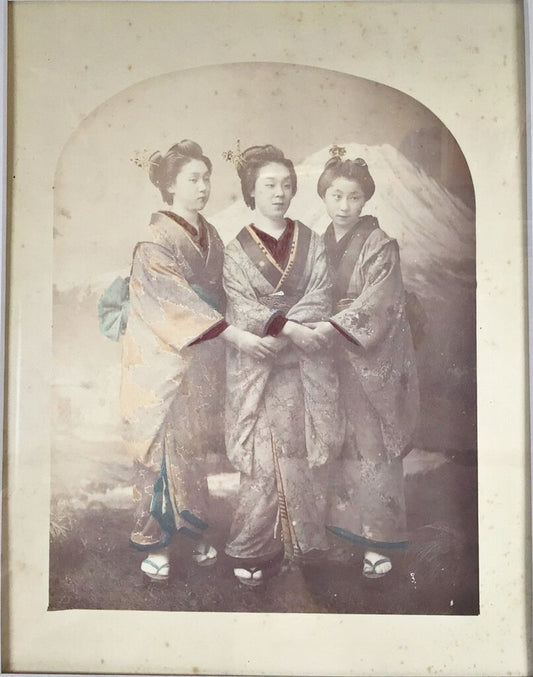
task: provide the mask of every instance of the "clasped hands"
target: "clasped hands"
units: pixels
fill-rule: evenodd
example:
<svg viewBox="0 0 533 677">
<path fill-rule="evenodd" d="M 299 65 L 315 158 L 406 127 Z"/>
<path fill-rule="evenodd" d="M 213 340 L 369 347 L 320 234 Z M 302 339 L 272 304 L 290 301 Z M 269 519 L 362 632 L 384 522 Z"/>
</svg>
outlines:
<svg viewBox="0 0 533 677">
<path fill-rule="evenodd" d="M 336 332 L 335 328 L 328 322 L 324 321 L 305 325 L 289 320 L 285 324 L 279 335 L 275 337 L 271 336 L 260 337 L 250 332 L 231 326 L 224 331 L 222 336 L 237 348 L 257 359 L 265 359 L 273 357 L 291 343 L 298 349 L 307 354 L 311 354 L 327 346 L 331 341 Z"/>
</svg>

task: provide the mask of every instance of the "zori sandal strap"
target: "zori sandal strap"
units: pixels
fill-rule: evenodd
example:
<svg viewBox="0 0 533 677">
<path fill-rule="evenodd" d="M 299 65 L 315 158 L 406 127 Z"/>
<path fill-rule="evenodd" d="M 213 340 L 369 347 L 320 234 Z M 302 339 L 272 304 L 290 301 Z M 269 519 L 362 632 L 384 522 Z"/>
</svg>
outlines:
<svg viewBox="0 0 533 677">
<path fill-rule="evenodd" d="M 141 571 L 147 575 L 151 579 L 159 581 L 167 580 L 169 576 L 170 567 L 168 561 L 164 561 L 159 565 L 150 558 L 146 558 L 141 564 Z"/>
<path fill-rule="evenodd" d="M 389 558 L 385 557 L 381 558 L 374 562 L 365 557 L 363 561 L 364 563 L 363 571 L 363 575 L 368 578 L 380 578 L 386 575 L 392 568 L 391 562 Z M 377 571 L 377 568 L 381 565 L 386 565 L 387 563 L 391 566 L 385 571 Z"/>
<path fill-rule="evenodd" d="M 241 584 L 250 587 L 257 587 L 263 584 L 263 572 L 261 568 L 257 567 L 238 567 L 233 569 L 234 574 Z"/>
<path fill-rule="evenodd" d="M 193 561 L 200 567 L 207 567 L 211 566 L 215 564 L 217 560 L 217 550 L 212 546 L 208 544 L 203 544 L 198 546 L 194 551 L 193 549 L 192 557 Z"/>
</svg>

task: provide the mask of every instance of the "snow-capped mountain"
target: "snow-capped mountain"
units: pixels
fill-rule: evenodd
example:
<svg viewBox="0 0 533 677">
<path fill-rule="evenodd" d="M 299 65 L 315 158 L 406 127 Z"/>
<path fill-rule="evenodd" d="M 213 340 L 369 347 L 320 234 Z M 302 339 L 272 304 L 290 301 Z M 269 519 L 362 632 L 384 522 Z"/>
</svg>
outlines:
<svg viewBox="0 0 533 677">
<path fill-rule="evenodd" d="M 376 192 L 363 211 L 377 217 L 382 228 L 399 242 L 403 274 L 407 290 L 416 293 L 424 326 L 417 347 L 417 354 L 423 406 L 418 447 L 459 449 L 474 448 L 476 437 L 475 412 L 475 220 L 473 211 L 390 145 L 370 146 L 346 143 L 346 157 L 365 159 L 376 184 Z M 56 412 L 56 429 L 77 438 L 90 439 L 118 435 L 120 423 L 117 404 L 119 381 L 120 346 L 107 340 L 98 331 L 97 305 L 100 294 L 117 275 L 128 275 L 128 270 L 120 269 L 54 293 L 54 337 Z M 316 183 L 324 165 L 331 155 L 325 148 L 309 156 L 297 167 L 298 189 L 287 215 L 301 221 L 318 232 L 323 232 L 329 222 L 323 204 L 316 192 Z M 239 199 L 209 218 L 227 244 L 243 226 L 253 221 L 253 212 Z"/>
</svg>

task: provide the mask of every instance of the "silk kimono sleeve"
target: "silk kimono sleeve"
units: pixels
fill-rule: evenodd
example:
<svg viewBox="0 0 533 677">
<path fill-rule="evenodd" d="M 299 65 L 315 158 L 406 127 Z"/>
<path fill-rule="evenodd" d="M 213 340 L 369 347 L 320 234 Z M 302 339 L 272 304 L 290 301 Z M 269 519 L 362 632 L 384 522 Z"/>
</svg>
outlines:
<svg viewBox="0 0 533 677">
<path fill-rule="evenodd" d="M 405 310 L 405 292 L 401 273 L 398 244 L 377 228 L 367 238 L 353 272 L 348 286 L 346 302 L 350 304 L 331 318 L 332 323 L 346 335 L 339 339 L 344 350 L 340 353 L 341 369 L 352 368 L 369 401 L 380 417 L 383 440 L 389 456 L 395 457 L 408 452 L 418 422 L 419 404 L 419 390 L 415 356 L 411 333 Z M 346 408 L 356 399 L 347 385 L 342 393 Z M 350 366 L 342 367 L 342 360 L 347 360 Z"/>
<path fill-rule="evenodd" d="M 124 424 L 123 432 L 126 451 L 135 458 L 147 464 L 149 448 L 165 420 L 173 400 L 180 392 L 183 396 L 184 406 L 195 397 L 212 390 L 218 391 L 216 384 L 211 385 L 216 370 L 208 362 L 212 356 L 216 363 L 221 361 L 209 349 L 208 342 L 195 346 L 190 345 L 223 320 L 222 315 L 199 297 L 186 280 L 172 251 L 155 243 L 146 242 L 138 248 L 133 263 L 130 284 L 130 313 L 122 345 L 122 377 L 120 395 L 120 403 Z M 194 411 L 183 411 L 184 419 L 198 414 Z M 182 394 L 190 391 L 190 398 Z"/>
<path fill-rule="evenodd" d="M 309 463 L 311 467 L 322 466 L 340 453 L 344 437 L 345 423 L 343 412 L 339 398 L 339 381 L 335 363 L 335 357 L 328 346 L 311 354 L 299 352 L 300 376 L 303 386 L 304 396 L 305 438 Z M 312 266 L 305 294 L 287 313 L 287 319 L 306 324 L 328 320 L 332 306 L 332 286 L 325 246 L 322 239 L 314 233 L 310 249 L 312 253 Z"/>
<path fill-rule="evenodd" d="M 232 347 L 227 349 L 227 369 L 226 420 L 231 423 L 226 427 L 226 445 L 229 458 L 236 468 L 249 475 L 253 472 L 255 448 L 263 444 L 270 444 L 269 427 L 275 437 L 285 437 L 286 431 L 277 431 L 277 421 L 284 419 L 276 410 L 285 411 L 289 403 L 271 393 L 265 403 L 265 388 L 272 368 L 281 369 L 287 364 L 287 378 L 299 378 L 303 384 L 304 401 L 295 404 L 304 410 L 305 430 L 289 431 L 293 439 L 305 440 L 306 454 L 310 467 L 322 465 L 340 449 L 343 433 L 343 426 L 338 399 L 338 380 L 332 356 L 325 350 L 308 356 L 289 345 L 271 360 L 260 361 Z M 275 287 L 266 280 L 238 243 L 234 241 L 227 246 L 224 270 L 224 281 L 228 304 L 227 320 L 236 326 L 260 336 L 264 335 L 274 313 L 270 308 L 259 300 L 276 293 Z M 324 246 L 317 234 L 311 233 L 304 269 L 295 283 L 295 301 L 285 314 L 287 318 L 303 324 L 328 319 L 331 308 L 331 284 L 328 272 Z M 265 409 L 270 412 L 266 420 Z"/>
<path fill-rule="evenodd" d="M 249 277 L 243 264 L 243 253 L 238 244 L 230 243 L 227 248 L 224 263 L 224 286 L 228 299 L 233 299 L 233 305 L 238 307 L 238 312 L 232 313 L 230 320 L 232 324 L 260 336 L 265 336 L 273 318 L 280 315 L 259 301 L 257 288 Z M 288 319 L 303 324 L 329 319 L 332 305 L 332 287 L 329 275 L 326 252 L 323 242 L 315 235 L 312 239 L 310 254 L 313 262 L 306 285 L 300 295 L 300 299 L 284 314 Z"/>
<path fill-rule="evenodd" d="M 163 344 L 169 348 L 178 351 L 196 341 L 223 320 L 223 316 L 214 309 L 193 290 L 179 269 L 179 264 L 169 251 L 155 244 L 146 243 L 138 248 L 133 265 L 130 283 L 130 302 L 132 311 L 148 325 Z"/>
<path fill-rule="evenodd" d="M 328 268 L 326 249 L 322 239 L 314 235 L 312 240 L 313 254 L 313 263 L 305 293 L 300 300 L 295 303 L 285 316 L 289 319 L 304 324 L 325 320 L 329 318 L 332 306 L 332 286 Z"/>
<path fill-rule="evenodd" d="M 246 271 L 246 264 L 251 265 L 237 242 L 231 242 L 226 249 L 223 270 L 223 284 L 229 302 L 228 307 L 229 313 L 228 320 L 235 326 L 260 336 L 264 336 L 267 332 L 268 326 L 273 318 L 280 315 L 259 302 L 257 293 Z M 230 311 L 234 308 L 235 312 Z"/>
<path fill-rule="evenodd" d="M 369 248 L 370 257 L 364 261 L 359 272 L 359 280 L 354 280 L 356 286 L 362 287 L 361 292 L 349 305 L 331 318 L 331 322 L 350 338 L 364 348 L 369 349 L 383 341 L 399 318 L 403 311 L 404 301 L 404 289 L 401 273 L 398 246 L 395 240 L 381 240 L 377 246 Z"/>
</svg>

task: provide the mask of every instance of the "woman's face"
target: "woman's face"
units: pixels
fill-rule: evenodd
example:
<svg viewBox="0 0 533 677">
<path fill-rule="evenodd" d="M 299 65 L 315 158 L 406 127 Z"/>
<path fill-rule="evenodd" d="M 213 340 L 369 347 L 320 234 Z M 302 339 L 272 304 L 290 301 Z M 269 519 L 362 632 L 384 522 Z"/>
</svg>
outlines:
<svg viewBox="0 0 533 677">
<path fill-rule="evenodd" d="M 204 161 L 193 159 L 184 166 L 178 174 L 173 185 L 169 187 L 169 192 L 173 194 L 174 198 L 174 205 L 190 212 L 198 212 L 204 207 L 208 200 L 210 192 L 210 172 Z"/>
<path fill-rule="evenodd" d="M 255 201 L 255 206 L 264 216 L 275 220 L 283 217 L 289 206 L 293 196 L 292 184 L 289 169 L 282 164 L 276 163 L 270 163 L 260 168 L 255 184 L 254 189 L 251 194 Z"/>
<path fill-rule="evenodd" d="M 323 200 L 328 214 L 332 220 L 334 225 L 342 230 L 346 230 L 355 225 L 359 218 L 362 209 L 366 201 L 365 195 L 357 181 L 338 176 L 326 190 Z"/>
</svg>

